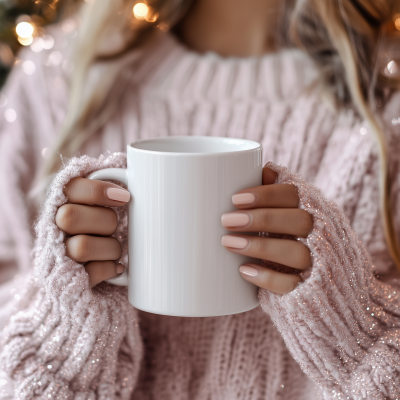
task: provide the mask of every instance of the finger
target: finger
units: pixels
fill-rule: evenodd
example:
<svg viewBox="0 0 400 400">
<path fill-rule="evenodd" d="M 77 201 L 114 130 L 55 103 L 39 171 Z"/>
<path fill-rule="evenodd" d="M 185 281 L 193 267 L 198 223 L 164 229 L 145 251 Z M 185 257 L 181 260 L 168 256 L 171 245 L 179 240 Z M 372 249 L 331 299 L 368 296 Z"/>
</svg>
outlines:
<svg viewBox="0 0 400 400">
<path fill-rule="evenodd" d="M 298 190 L 296 186 L 287 184 L 276 184 L 272 185 L 267 185 L 255 187 L 243 190 L 232 196 L 232 201 L 235 206 L 240 209 L 267 208 L 297 208 L 299 204 Z"/>
<path fill-rule="evenodd" d="M 277 294 L 283 295 L 293 291 L 301 280 L 300 276 L 293 274 L 285 274 L 254 264 L 248 264 L 240 266 L 239 270 L 243 278 L 259 287 Z"/>
<path fill-rule="evenodd" d="M 107 182 L 96 180 L 92 180 L 78 177 L 71 180 L 65 187 L 64 192 L 68 199 L 69 203 L 115 207 L 121 206 L 125 204 L 129 201 L 130 195 L 128 191 L 117 185 Z"/>
<path fill-rule="evenodd" d="M 223 226 L 231 231 L 242 232 L 265 232 L 298 236 L 306 238 L 313 228 L 313 223 L 312 216 L 305 210 L 295 208 L 291 209 L 272 209 L 264 208 L 230 213 L 222 215 L 221 220 Z"/>
<path fill-rule="evenodd" d="M 226 235 L 222 237 L 221 244 L 227 248 L 231 252 L 259 259 L 263 259 L 277 263 L 293 268 L 303 270 L 309 269 L 312 265 L 312 261 L 310 251 L 303 243 L 293 240 L 278 239 L 246 236 Z"/>
<path fill-rule="evenodd" d="M 264 166 L 262 172 L 262 184 L 265 185 L 269 185 L 274 184 L 278 175 L 277 173 L 268 167 Z"/>
<path fill-rule="evenodd" d="M 85 269 L 89 276 L 89 281 L 90 287 L 94 287 L 102 281 L 116 277 L 124 271 L 124 267 L 122 264 L 118 264 L 112 261 L 94 261 L 86 264 Z"/>
<path fill-rule="evenodd" d="M 107 238 L 101 237 L 96 237 L 84 235 L 76 235 L 66 240 L 66 252 L 67 256 L 76 261 L 80 262 L 95 261 L 118 260 L 121 254 L 121 246 L 119 242 L 116 238 L 108 237 Z"/>
<path fill-rule="evenodd" d="M 56 223 L 59 228 L 70 235 L 83 234 L 94 234 L 108 236 L 114 233 L 117 227 L 118 219 L 116 212 L 110 208 L 72 204 L 65 204 L 58 209 L 56 216 Z"/>
</svg>

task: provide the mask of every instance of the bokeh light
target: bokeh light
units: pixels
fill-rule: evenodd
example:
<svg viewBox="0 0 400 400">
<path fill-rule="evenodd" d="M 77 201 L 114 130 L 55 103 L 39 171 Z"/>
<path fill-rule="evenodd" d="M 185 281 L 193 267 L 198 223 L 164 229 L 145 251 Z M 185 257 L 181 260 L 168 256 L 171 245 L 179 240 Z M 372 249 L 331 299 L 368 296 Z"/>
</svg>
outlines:
<svg viewBox="0 0 400 400">
<path fill-rule="evenodd" d="M 45 147 L 44 149 L 43 147 L 42 153 L 42 157 L 47 160 L 51 158 L 51 149 L 47 147 Z"/>
<path fill-rule="evenodd" d="M 54 51 L 50 53 L 47 59 L 47 61 L 45 61 L 45 65 L 50 66 L 55 66 L 60 65 L 63 60 L 63 57 L 60 51 Z"/>
<path fill-rule="evenodd" d="M 158 19 L 159 15 L 158 13 L 154 13 L 153 15 L 150 15 L 150 13 L 148 13 L 145 18 L 147 22 L 151 22 L 152 23 L 156 21 Z"/>
<path fill-rule="evenodd" d="M 33 37 L 31 36 L 27 38 L 18 37 L 18 39 L 19 43 L 23 45 L 24 46 L 29 46 L 33 41 Z"/>
<path fill-rule="evenodd" d="M 19 37 L 19 38 L 26 39 L 32 37 L 34 31 L 34 27 L 31 23 L 27 22 L 21 22 L 17 24 L 16 28 L 16 32 Z"/>
<path fill-rule="evenodd" d="M 149 10 L 148 6 L 144 3 L 138 3 L 134 6 L 133 10 L 134 16 L 139 19 L 145 19 L 149 12 Z"/>
<path fill-rule="evenodd" d="M 397 73 L 399 68 L 398 69 L 398 64 L 393 60 L 387 64 L 387 70 L 389 74 L 393 74 Z"/>
<path fill-rule="evenodd" d="M 395 26 L 397 30 L 400 30 L 400 17 L 399 17 L 395 19 Z"/>
<path fill-rule="evenodd" d="M 22 63 L 22 68 L 25 74 L 30 75 L 31 75 L 35 72 L 36 68 L 34 63 L 30 60 L 27 60 Z"/>
<path fill-rule="evenodd" d="M 54 45 L 54 40 L 52 36 L 48 35 L 43 35 L 45 36 L 42 36 L 41 44 L 44 49 L 51 49 Z"/>
<path fill-rule="evenodd" d="M 7 109 L 4 114 L 6 121 L 10 122 L 10 123 L 15 121 L 17 117 L 17 114 L 15 110 L 13 109 Z"/>
<path fill-rule="evenodd" d="M 77 26 L 77 22 L 72 18 L 67 18 L 69 19 L 64 20 L 61 25 L 62 30 L 66 33 L 70 33 L 74 31 L 75 30 Z"/>
</svg>

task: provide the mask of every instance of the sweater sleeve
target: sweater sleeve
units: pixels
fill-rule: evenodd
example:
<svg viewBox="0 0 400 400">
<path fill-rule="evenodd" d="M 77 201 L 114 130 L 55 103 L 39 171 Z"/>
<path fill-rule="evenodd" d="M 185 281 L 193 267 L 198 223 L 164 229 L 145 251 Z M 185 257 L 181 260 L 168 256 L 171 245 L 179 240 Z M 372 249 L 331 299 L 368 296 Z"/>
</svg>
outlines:
<svg viewBox="0 0 400 400">
<path fill-rule="evenodd" d="M 129 399 L 138 376 L 143 351 L 137 312 L 128 302 L 126 288 L 102 283 L 91 290 L 84 266 L 67 257 L 65 247 L 65 234 L 55 225 L 55 216 L 59 207 L 68 201 L 62 190 L 70 180 L 78 176 L 86 176 L 95 170 L 112 167 L 117 168 L 126 167 L 126 156 L 120 152 L 95 159 L 87 156 L 71 159 L 68 165 L 58 174 L 49 188 L 43 208 L 35 228 L 37 236 L 33 250 L 34 273 L 24 292 L 19 293 L 19 312 L 15 313 L 1 334 L 0 366 L 14 382 L 15 398 L 26 399 L 46 398 L 87 399 Z M 114 235 L 121 241 L 123 250 L 121 258 L 126 258 L 127 246 L 127 213 L 126 206 L 116 209 L 120 223 Z"/>
<path fill-rule="evenodd" d="M 310 248 L 313 258 L 313 266 L 295 290 L 281 297 L 264 290 L 259 291 L 261 305 L 264 311 L 269 314 L 283 337 L 288 348 L 305 373 L 321 388 L 325 399 L 362 399 L 379 400 L 400 398 L 400 291 L 377 280 L 373 274 L 373 264 L 368 253 L 353 231 L 348 220 L 338 206 L 324 198 L 318 189 L 283 167 L 271 163 L 268 165 L 278 173 L 278 183 L 290 183 L 298 187 L 301 208 L 306 209 L 314 218 L 314 228 L 308 238 L 300 240 Z"/>
</svg>

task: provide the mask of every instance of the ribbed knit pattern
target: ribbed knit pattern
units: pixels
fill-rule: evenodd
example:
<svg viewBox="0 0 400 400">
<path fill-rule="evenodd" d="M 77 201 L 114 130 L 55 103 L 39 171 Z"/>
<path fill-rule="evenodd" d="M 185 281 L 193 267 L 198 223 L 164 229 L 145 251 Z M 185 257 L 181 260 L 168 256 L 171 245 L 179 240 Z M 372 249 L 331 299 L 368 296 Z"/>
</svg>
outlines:
<svg viewBox="0 0 400 400">
<path fill-rule="evenodd" d="M 169 135 L 207 135 L 239 137 L 260 141 L 264 148 L 264 160 L 286 166 L 289 170 L 278 168 L 280 181 L 294 183 L 300 187 L 302 205 L 314 215 L 315 229 L 306 241 L 314 256 L 314 266 L 304 277 L 304 282 L 291 294 L 279 297 L 260 290 L 261 306 L 242 314 L 211 318 L 183 318 L 154 315 L 134 309 L 127 304 L 122 291 L 105 284 L 92 291 L 88 289 L 86 276 L 81 266 L 63 257 L 63 236 L 54 225 L 55 209 L 63 202 L 61 181 L 57 181 L 44 206 L 38 226 L 39 242 L 44 242 L 48 251 L 36 254 L 37 281 L 29 281 L 26 290 L 10 281 L 0 291 L 3 300 L 16 296 L 12 308 L 20 310 L 3 333 L 2 367 L 13 376 L 0 390 L 2 398 L 12 398 L 12 384 L 21 398 L 44 398 L 49 394 L 74 398 L 126 398 L 131 387 L 133 399 L 241 400 L 312 399 L 319 396 L 325 399 L 397 399 L 399 386 L 398 333 L 399 301 L 395 287 L 398 283 L 383 235 L 379 209 L 377 162 L 374 140 L 368 126 L 350 110 L 337 111 L 326 103 L 314 84 L 318 74 L 310 60 L 298 50 L 288 50 L 258 58 L 222 58 L 214 54 L 200 55 L 189 51 L 169 34 L 162 34 L 156 40 L 122 60 L 126 65 L 113 86 L 118 96 L 109 100 L 118 106 L 111 118 L 79 152 L 95 157 L 105 152 L 124 152 L 127 144 L 136 139 Z M 8 103 L 0 111 L 0 249 L 1 271 L 9 271 L 13 262 L 19 265 L 19 273 L 25 277 L 32 267 L 29 254 L 32 248 L 31 226 L 37 215 L 34 196 L 29 197 L 39 169 L 43 164 L 42 149 L 51 147 L 65 114 L 68 96 L 67 53 L 66 42 L 73 40 L 73 31 L 68 35 L 54 28 L 55 48 L 37 53 L 25 51 L 11 75 L 4 91 Z M 394 93 L 379 115 L 391 149 L 392 198 L 396 227 L 400 226 L 399 132 L 400 97 Z M 75 159 L 60 175 L 61 179 L 86 173 L 108 163 L 124 164 L 124 156 L 117 154 L 108 159 Z M 90 357 L 101 348 L 98 369 L 89 369 Z M 113 336 L 111 320 L 106 318 L 119 318 L 121 336 Z M 23 62 L 29 59 L 37 68 L 31 76 L 24 73 Z M 106 68 L 101 64 L 86 83 L 91 86 Z M 6 324 L 12 307 L 0 309 L 0 325 Z M 133 372 L 127 377 L 132 386 L 124 387 L 121 380 L 123 368 Z M 3 116 L 7 109 L 16 110 L 16 120 L 10 123 Z M 85 352 L 85 362 L 74 357 L 80 342 Z M 88 316 L 95 309 L 103 311 L 95 322 Z M 51 55 L 56 50 L 63 58 L 56 66 Z M 122 344 L 112 348 L 109 342 L 118 337 Z M 373 273 L 395 286 L 388 286 L 374 278 Z M 52 365 L 51 369 L 40 371 L 39 365 Z M 57 333 L 61 326 L 66 327 L 63 337 Z M 74 332 L 89 332 L 78 339 Z M 52 342 L 56 335 L 66 342 Z M 82 309 L 80 318 L 73 313 Z M 68 290 L 76 296 L 66 296 Z"/>
<path fill-rule="evenodd" d="M 307 210 L 313 217 L 314 229 L 307 239 L 301 239 L 310 249 L 313 256 L 313 266 L 310 276 L 292 292 L 284 296 L 275 295 L 265 290 L 260 290 L 260 298 L 263 309 L 268 312 L 284 339 L 293 356 L 307 374 L 322 387 L 326 398 L 383 399 L 394 399 L 400 397 L 400 329 L 399 309 L 395 314 L 392 305 L 400 303 L 400 293 L 397 289 L 384 285 L 374 278 L 372 272 L 372 262 L 366 250 L 351 228 L 348 220 L 340 209 L 335 203 L 327 201 L 317 189 L 286 169 L 273 167 L 279 174 L 277 182 L 297 185 L 299 189 L 300 207 Z"/>
<path fill-rule="evenodd" d="M 73 177 L 85 175 L 98 168 L 127 166 L 125 156 L 117 154 L 106 159 L 102 158 L 98 161 L 87 157 L 74 161 L 55 178 L 36 228 L 37 238 L 34 250 L 34 278 L 29 284 L 37 288 L 36 293 L 25 293 L 31 300 L 27 308 L 13 316 L 12 322 L 4 331 L 0 363 L 5 372 L 12 375 L 20 383 L 17 387 L 16 397 L 30 399 L 40 396 L 54 399 L 91 398 L 106 399 L 115 398 L 128 399 L 136 381 L 142 354 L 142 349 L 136 311 L 127 300 L 126 288 L 117 287 L 106 284 L 100 285 L 94 290 L 90 289 L 88 276 L 82 266 L 66 256 L 64 241 L 66 236 L 54 223 L 57 209 L 68 201 L 62 190 Z M 126 242 L 126 221 L 117 229 L 114 236 Z M 122 223 L 125 216 L 120 212 Z"/>
</svg>

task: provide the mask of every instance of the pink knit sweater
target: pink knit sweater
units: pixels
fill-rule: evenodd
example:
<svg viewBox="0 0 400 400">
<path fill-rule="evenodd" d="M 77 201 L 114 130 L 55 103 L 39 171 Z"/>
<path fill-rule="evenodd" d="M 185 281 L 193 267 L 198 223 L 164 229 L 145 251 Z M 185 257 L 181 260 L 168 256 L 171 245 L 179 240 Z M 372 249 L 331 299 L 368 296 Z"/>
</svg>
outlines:
<svg viewBox="0 0 400 400">
<path fill-rule="evenodd" d="M 313 84 L 318 72 L 308 58 L 299 51 L 289 50 L 259 58 L 222 58 L 214 54 L 199 55 L 187 50 L 169 34 L 163 34 L 149 46 L 120 61 L 127 64 L 115 85 L 121 88 L 115 113 L 82 150 L 83 157 L 72 159 L 53 181 L 36 224 L 36 240 L 34 246 L 31 226 L 37 215 L 32 187 L 43 160 L 52 144 L 65 113 L 67 101 L 68 43 L 75 33 L 62 34 L 56 28 L 54 48 L 37 53 L 26 51 L 12 73 L 0 101 L 0 251 L 2 287 L 0 301 L 12 300 L 0 310 L 0 322 L 2 326 L 0 364 L 0 398 L 47 399 L 167 399 L 204 400 L 399 399 L 400 393 L 400 293 L 398 277 L 386 247 L 379 215 L 377 160 L 374 142 L 368 126 L 350 110 L 336 111 L 323 101 Z M 62 189 L 70 179 L 107 166 L 124 167 L 126 144 L 138 138 L 181 134 L 241 137 L 259 141 L 263 144 L 265 161 L 278 172 L 278 182 L 295 184 L 299 189 L 301 206 L 314 216 L 314 229 L 305 242 L 313 253 L 313 267 L 294 291 L 283 297 L 259 290 L 260 306 L 248 312 L 230 316 L 207 318 L 186 318 L 162 316 L 135 310 L 127 301 L 125 289 L 102 283 L 91 291 L 84 268 L 65 256 L 64 235 L 53 222 L 57 208 L 66 202 Z M 399 227 L 400 95 L 394 94 L 380 113 L 392 154 L 393 209 Z M 117 236 L 125 244 L 126 222 L 122 208 Z M 20 278 L 7 279 L 18 272 Z"/>
</svg>

